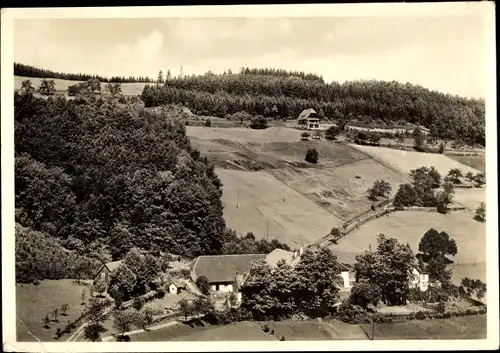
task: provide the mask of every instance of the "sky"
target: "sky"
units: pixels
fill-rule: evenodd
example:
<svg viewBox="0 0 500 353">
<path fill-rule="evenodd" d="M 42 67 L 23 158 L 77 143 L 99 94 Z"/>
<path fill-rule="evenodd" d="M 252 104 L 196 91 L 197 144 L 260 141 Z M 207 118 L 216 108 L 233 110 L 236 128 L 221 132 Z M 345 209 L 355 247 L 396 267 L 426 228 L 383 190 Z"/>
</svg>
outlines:
<svg viewBox="0 0 500 353">
<path fill-rule="evenodd" d="M 484 20 L 479 16 L 396 17 L 349 17 L 257 18 L 253 17 L 189 18 L 87 19 L 16 19 L 14 23 L 14 61 L 59 72 L 97 74 L 104 76 L 145 76 L 156 77 L 159 70 L 170 70 L 173 76 L 178 75 L 182 65 L 184 74 L 221 73 L 229 68 L 236 73 L 240 67 L 279 68 L 320 74 L 327 82 L 353 80 L 378 80 L 408 82 L 446 93 L 470 97 L 484 97 L 486 92 Z"/>
</svg>

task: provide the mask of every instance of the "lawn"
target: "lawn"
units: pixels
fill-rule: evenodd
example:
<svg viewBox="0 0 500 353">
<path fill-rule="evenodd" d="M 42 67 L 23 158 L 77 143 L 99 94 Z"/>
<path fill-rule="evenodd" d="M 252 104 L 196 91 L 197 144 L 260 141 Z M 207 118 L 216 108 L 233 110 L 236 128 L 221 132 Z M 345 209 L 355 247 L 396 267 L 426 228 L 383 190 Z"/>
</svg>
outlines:
<svg viewBox="0 0 500 353">
<path fill-rule="evenodd" d="M 362 330 L 356 325 L 349 325 L 335 320 L 331 320 L 326 322 L 310 321 L 299 321 L 288 320 L 276 322 L 271 321 L 261 323 L 266 325 L 272 330 L 274 330 L 275 334 L 278 338 L 285 337 L 285 340 L 290 341 L 295 341 L 299 340 L 303 341 L 308 340 L 339 340 L 366 339 L 366 336 Z"/>
<path fill-rule="evenodd" d="M 319 169 L 313 168 L 302 169 L 280 168 L 267 171 L 298 192 L 306 196 L 343 220 L 347 220 L 370 208 L 372 202 L 367 197 L 367 189 L 372 187 L 376 180 L 381 179 L 388 181 L 392 188 L 392 195 L 395 194 L 400 184 L 407 182 L 401 175 L 373 160 L 368 158 L 332 168 L 323 168 Z"/>
<path fill-rule="evenodd" d="M 380 324 L 376 324 L 374 330 L 374 340 L 396 340 L 403 339 L 407 340 L 416 339 L 437 339 L 441 340 L 450 339 L 486 339 L 487 332 L 486 315 L 471 315 L 446 319 L 418 320 Z M 369 325 L 363 325 L 363 329 L 369 334 L 371 329 Z"/>
<path fill-rule="evenodd" d="M 146 83 L 121 83 L 123 94 L 128 96 L 137 95 L 141 94 Z M 27 80 L 27 79 L 31 80 L 32 86 L 37 89 L 43 79 L 41 78 L 32 78 L 28 77 L 14 76 L 14 88 L 18 91 L 21 87 L 22 81 Z M 76 81 L 60 79 L 52 79 L 55 83 L 55 87 L 56 91 L 61 92 L 66 92 L 69 86 L 70 86 L 78 83 L 82 81 Z M 102 90 L 106 92 L 105 87 L 107 84 L 107 82 L 101 82 Z"/>
<path fill-rule="evenodd" d="M 265 333 L 257 323 L 251 322 L 239 322 L 231 324 L 213 328 L 209 330 L 202 330 L 185 336 L 172 339 L 174 341 L 273 341 L 277 340 L 277 337 L 269 333 Z"/>
<path fill-rule="evenodd" d="M 223 193 L 224 217 L 228 227 L 242 233 L 253 232 L 258 239 L 266 238 L 268 233 L 270 239 L 275 238 L 288 244 L 292 247 L 297 247 L 301 245 L 301 237 L 304 245 L 310 244 L 327 234 L 333 226 L 339 226 L 342 221 L 301 194 L 290 188 L 269 174 L 262 171 L 252 172 L 216 169 L 217 174 L 223 183 Z"/>
<path fill-rule="evenodd" d="M 441 154 L 424 153 L 413 151 L 404 151 L 388 148 L 380 147 L 366 146 L 351 144 L 351 146 L 381 161 L 390 165 L 405 174 L 409 174 L 410 170 L 425 166 L 429 167 L 434 166 L 443 177 L 453 168 L 458 168 L 465 174 L 470 171 L 475 174 L 479 172 L 479 170 L 473 168 Z"/>
<path fill-rule="evenodd" d="M 86 289 L 88 294 L 88 288 L 82 284 L 78 284 L 73 280 L 44 280 L 38 285 L 16 284 L 16 318 L 18 319 L 16 325 L 18 341 L 36 341 L 35 335 L 40 341 L 54 341 L 54 337 L 57 327 L 63 329 L 68 322 L 76 319 L 83 312 L 84 306 L 80 305 L 82 289 Z M 59 323 L 51 322 L 48 329 L 43 328 L 43 319 L 46 314 L 50 314 L 55 308 L 60 309 L 63 304 L 69 304 L 68 316 L 63 316 L 59 315 Z M 62 339 L 69 337 L 63 335 Z"/>
<path fill-rule="evenodd" d="M 377 235 L 382 233 L 389 237 L 397 238 L 403 244 L 409 243 L 413 251 L 417 253 L 420 240 L 427 230 L 434 228 L 439 231 L 445 231 L 457 242 L 458 252 L 454 259 L 459 265 L 486 262 L 486 243 L 485 224 L 472 219 L 473 215 L 468 210 L 462 211 L 453 211 L 445 215 L 437 213 L 400 211 L 373 220 L 359 227 L 340 240 L 337 245 L 329 246 L 344 262 L 353 261 L 355 255 L 364 252 L 371 243 L 373 249 L 377 242 Z M 479 277 L 481 271 L 479 267 L 475 277 Z"/>
</svg>

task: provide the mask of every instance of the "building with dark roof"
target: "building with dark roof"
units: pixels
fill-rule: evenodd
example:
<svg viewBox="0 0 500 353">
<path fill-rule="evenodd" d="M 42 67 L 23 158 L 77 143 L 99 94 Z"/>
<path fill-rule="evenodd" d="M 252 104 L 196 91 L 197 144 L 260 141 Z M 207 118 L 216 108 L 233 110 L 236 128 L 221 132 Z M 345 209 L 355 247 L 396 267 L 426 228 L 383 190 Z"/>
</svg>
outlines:
<svg viewBox="0 0 500 353">
<path fill-rule="evenodd" d="M 111 262 L 110 262 L 103 264 L 94 277 L 94 281 L 99 280 L 104 280 L 107 284 L 109 281 L 109 275 L 115 270 L 122 264 L 122 260 Z"/>
<path fill-rule="evenodd" d="M 265 260 L 266 254 L 236 254 L 234 255 L 217 255 L 201 256 L 197 258 L 192 267 L 191 272 L 191 276 L 194 283 L 198 278 L 203 276 L 207 278 L 212 290 L 216 292 L 237 292 L 243 281 L 242 277 L 249 269 L 252 262 L 258 260 Z"/>
<path fill-rule="evenodd" d="M 310 108 L 301 112 L 298 118 L 297 123 L 300 125 L 304 126 L 308 129 L 311 130 L 315 130 L 320 129 L 320 119 L 317 113 L 314 109 Z"/>
</svg>

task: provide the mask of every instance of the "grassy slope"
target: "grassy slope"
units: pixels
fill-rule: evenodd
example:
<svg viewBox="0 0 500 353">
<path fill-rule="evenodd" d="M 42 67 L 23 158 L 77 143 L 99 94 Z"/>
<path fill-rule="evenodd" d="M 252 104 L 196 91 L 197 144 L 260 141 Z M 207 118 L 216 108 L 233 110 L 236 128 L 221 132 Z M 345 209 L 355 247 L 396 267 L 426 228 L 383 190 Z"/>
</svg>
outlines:
<svg viewBox="0 0 500 353">
<path fill-rule="evenodd" d="M 417 320 L 403 322 L 379 324 L 375 324 L 374 335 L 374 340 L 419 339 L 486 339 L 487 330 L 486 319 L 486 315 L 475 315 L 473 316 L 465 316 L 446 319 L 425 320 L 421 321 Z M 363 327 L 366 332 L 370 333 L 370 327 L 367 325 Z"/>
<path fill-rule="evenodd" d="M 462 164 L 469 166 L 478 170 L 482 172 L 485 172 L 485 155 L 483 154 L 478 154 L 480 155 L 470 156 L 448 155 L 446 156 Z"/>
<path fill-rule="evenodd" d="M 331 249 L 345 257 L 353 259 L 355 254 L 360 253 L 368 249 L 368 245 L 376 246 L 377 234 L 382 233 L 389 237 L 394 237 L 403 243 L 409 243 L 415 253 L 418 249 L 419 241 L 426 231 L 432 227 L 440 231 L 446 231 L 457 243 L 458 253 L 455 259 L 461 264 L 469 264 L 486 262 L 486 248 L 485 225 L 472 219 L 473 215 L 469 211 L 454 211 L 444 215 L 436 213 L 401 211 L 370 221 L 340 240 L 337 245 L 331 245 Z"/>
<path fill-rule="evenodd" d="M 352 144 L 351 146 L 357 149 L 382 160 L 384 162 L 389 164 L 404 173 L 409 174 L 410 170 L 423 166 L 435 166 L 435 167 L 441 175 L 446 175 L 451 168 L 460 168 L 464 174 L 471 170 L 474 174 L 480 172 L 478 170 L 458 162 L 445 155 L 440 154 L 424 153 L 411 151 L 404 151 L 382 147 L 364 146 Z"/>
<path fill-rule="evenodd" d="M 41 341 L 53 341 L 57 327 L 63 329 L 69 320 L 75 320 L 82 312 L 84 307 L 80 305 L 82 290 L 87 287 L 72 280 L 44 280 L 38 285 L 16 284 L 16 317 L 17 341 L 37 341 L 33 336 L 29 334 L 28 330 Z M 69 304 L 68 316 L 63 316 L 59 315 L 59 323 L 50 323 L 50 329 L 43 328 L 43 319 L 47 313 L 51 318 L 51 313 L 55 308 L 59 309 L 64 304 Z"/>
<path fill-rule="evenodd" d="M 372 159 L 364 153 L 344 144 L 322 140 L 300 141 L 300 131 L 289 128 L 275 127 L 264 130 L 255 130 L 243 128 L 220 128 L 188 127 L 187 131 L 193 145 L 216 165 L 218 174 L 224 185 L 223 201 L 225 206 L 224 213 L 228 226 L 240 232 L 252 231 L 259 238 L 266 237 L 269 230 L 269 237 L 275 237 L 292 245 L 299 244 L 298 234 L 304 237 L 304 243 L 309 243 L 326 234 L 332 227 L 340 225 L 344 220 L 368 209 L 372 203 L 367 199 L 366 189 L 372 186 L 376 179 L 382 178 L 390 182 L 394 190 L 406 179 Z M 305 153 L 311 146 L 319 151 L 319 164 L 311 165 L 304 162 Z M 259 172 L 249 172 L 258 166 Z"/>
</svg>

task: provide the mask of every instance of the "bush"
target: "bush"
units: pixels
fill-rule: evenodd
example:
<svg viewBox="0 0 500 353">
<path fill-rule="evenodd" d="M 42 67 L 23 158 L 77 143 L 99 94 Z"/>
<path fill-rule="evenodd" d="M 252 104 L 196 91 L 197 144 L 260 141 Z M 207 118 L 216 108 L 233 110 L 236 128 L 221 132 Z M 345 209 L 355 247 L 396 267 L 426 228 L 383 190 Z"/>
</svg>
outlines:
<svg viewBox="0 0 500 353">
<path fill-rule="evenodd" d="M 251 120 L 250 127 L 253 129 L 266 129 L 268 126 L 267 119 L 262 116 L 258 115 Z"/>
<path fill-rule="evenodd" d="M 446 309 L 446 305 L 444 301 L 439 301 L 438 305 L 436 307 L 436 311 L 439 313 L 444 313 Z"/>
<path fill-rule="evenodd" d="M 210 119 L 207 118 L 204 124 L 205 127 L 211 127 L 211 123 Z"/>
<path fill-rule="evenodd" d="M 426 313 L 422 311 L 418 311 L 415 316 L 416 319 L 418 320 L 422 320 L 426 319 Z"/>
<path fill-rule="evenodd" d="M 165 290 L 162 288 L 158 288 L 156 292 L 156 297 L 160 299 L 165 297 Z"/>
<path fill-rule="evenodd" d="M 210 290 L 210 285 L 208 279 L 204 276 L 199 276 L 196 281 L 196 285 L 204 295 L 208 295 Z"/>
<path fill-rule="evenodd" d="M 130 336 L 126 335 L 119 335 L 117 338 L 117 342 L 129 342 L 131 341 Z"/>
<path fill-rule="evenodd" d="M 280 341 L 285 341 L 285 339 L 286 341 L 285 336 L 282 336 L 280 339 Z"/>
<path fill-rule="evenodd" d="M 262 329 L 263 329 L 264 332 L 268 333 L 270 330 L 267 324 L 265 324 Z"/>
<path fill-rule="evenodd" d="M 381 298 L 381 294 L 380 289 L 376 286 L 367 282 L 358 282 L 354 284 L 349 297 L 349 303 L 352 305 L 356 305 L 362 308 L 367 308 L 369 304 L 376 306 Z"/>
<path fill-rule="evenodd" d="M 315 164 L 318 162 L 318 153 L 316 149 L 314 148 L 309 148 L 306 153 L 305 160 L 306 161 L 310 163 Z"/>
<path fill-rule="evenodd" d="M 325 132 L 325 139 L 330 140 L 335 140 L 337 135 L 338 135 L 340 131 L 338 127 L 334 126 L 330 126 Z"/>
</svg>

